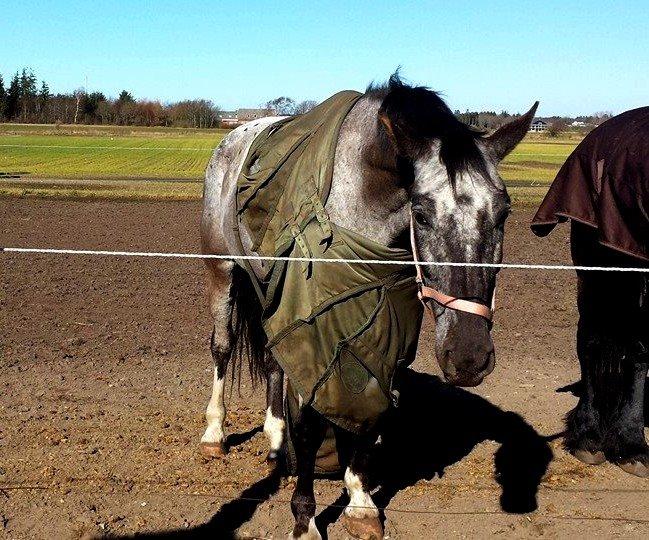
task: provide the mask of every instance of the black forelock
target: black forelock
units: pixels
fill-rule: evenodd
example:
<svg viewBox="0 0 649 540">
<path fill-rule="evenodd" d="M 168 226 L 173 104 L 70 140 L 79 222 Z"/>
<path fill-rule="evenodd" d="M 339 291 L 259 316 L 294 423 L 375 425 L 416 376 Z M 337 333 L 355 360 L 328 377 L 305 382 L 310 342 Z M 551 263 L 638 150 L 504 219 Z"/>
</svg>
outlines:
<svg viewBox="0 0 649 540">
<path fill-rule="evenodd" d="M 456 117 L 438 93 L 424 86 L 410 86 L 402 81 L 397 70 L 386 83 L 379 85 L 372 83 L 366 88 L 366 96 L 381 100 L 380 114 L 384 114 L 406 134 L 414 148 L 424 151 L 429 147 L 430 138 L 440 140 L 440 159 L 447 169 L 450 180 L 454 186 L 457 173 L 471 168 L 480 172 L 488 179 L 486 164 L 476 142 L 485 133 L 473 129 L 462 122 Z"/>
</svg>

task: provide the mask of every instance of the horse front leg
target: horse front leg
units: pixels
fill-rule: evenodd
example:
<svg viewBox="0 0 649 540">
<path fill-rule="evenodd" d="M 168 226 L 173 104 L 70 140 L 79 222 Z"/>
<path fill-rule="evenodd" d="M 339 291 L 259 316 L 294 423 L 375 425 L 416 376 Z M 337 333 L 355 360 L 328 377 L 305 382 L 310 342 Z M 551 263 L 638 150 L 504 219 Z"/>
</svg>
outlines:
<svg viewBox="0 0 649 540">
<path fill-rule="evenodd" d="M 612 413 L 609 428 L 605 437 L 605 452 L 610 461 L 618 465 L 627 473 L 644 478 L 649 478 L 649 449 L 644 434 L 645 421 L 644 416 L 644 404 L 645 382 L 649 364 L 637 358 L 627 357 L 620 360 L 622 373 L 620 385 L 621 397 L 619 407 Z"/>
<path fill-rule="evenodd" d="M 577 406 L 566 416 L 566 433 L 563 446 L 578 459 L 583 462 L 590 465 L 598 465 L 606 461 L 603 449 L 603 438 L 600 414 L 595 402 L 598 383 L 597 373 L 602 363 L 600 339 L 585 320 L 581 319 L 578 324 L 577 339 L 577 351 L 581 370 L 582 392 Z"/>
<path fill-rule="evenodd" d="M 321 536 L 315 524 L 315 517 L 316 504 L 314 492 L 314 470 L 317 452 L 325 437 L 327 425 L 326 420 L 321 416 L 310 406 L 305 406 L 300 411 L 294 427 L 294 438 L 293 442 L 296 456 L 297 478 L 296 486 L 291 501 L 291 507 L 295 520 L 295 526 L 288 538 L 296 540 L 321 540 Z"/>
<path fill-rule="evenodd" d="M 276 467 L 280 458 L 284 435 L 285 425 L 283 403 L 283 390 L 284 378 L 282 369 L 274 360 L 270 360 L 271 364 L 268 366 L 267 385 L 267 405 L 266 416 L 264 424 L 264 432 L 269 442 L 270 448 L 266 460 L 270 467 Z"/>
<path fill-rule="evenodd" d="M 373 479 L 375 472 L 375 438 L 369 438 L 363 437 L 358 445 L 346 470 L 344 476 L 345 485 L 350 499 L 344 513 L 344 525 L 348 533 L 355 538 L 366 540 L 382 540 L 384 533 L 379 515 L 379 511 L 372 499 L 370 492 L 374 486 Z"/>
</svg>

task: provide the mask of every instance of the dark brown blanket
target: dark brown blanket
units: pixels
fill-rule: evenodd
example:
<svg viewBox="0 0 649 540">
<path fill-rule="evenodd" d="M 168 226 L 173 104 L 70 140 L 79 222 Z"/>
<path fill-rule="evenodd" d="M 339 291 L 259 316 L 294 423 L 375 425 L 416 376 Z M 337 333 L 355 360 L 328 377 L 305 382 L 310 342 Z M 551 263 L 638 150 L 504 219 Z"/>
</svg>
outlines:
<svg viewBox="0 0 649 540">
<path fill-rule="evenodd" d="M 572 219 L 596 228 L 601 244 L 645 261 L 649 261 L 649 106 L 623 113 L 607 121 L 592 131 L 576 148 L 561 168 L 530 225 L 535 234 L 542 236 L 549 234 L 557 223 Z"/>
</svg>

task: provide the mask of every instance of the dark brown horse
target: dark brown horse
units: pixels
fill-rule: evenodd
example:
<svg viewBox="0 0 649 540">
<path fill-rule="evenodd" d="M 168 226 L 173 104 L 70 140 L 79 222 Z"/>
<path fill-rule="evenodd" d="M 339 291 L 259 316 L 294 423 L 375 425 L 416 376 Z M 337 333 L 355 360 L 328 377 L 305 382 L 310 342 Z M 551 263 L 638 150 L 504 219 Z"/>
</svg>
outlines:
<svg viewBox="0 0 649 540">
<path fill-rule="evenodd" d="M 580 316 L 577 335 L 577 350 L 582 374 L 581 395 L 578 405 L 567 417 L 566 449 L 587 464 L 600 464 L 607 460 L 636 476 L 649 477 L 649 448 L 644 436 L 644 397 L 649 360 L 649 273 L 578 271 L 578 304 Z M 606 122 L 591 132 L 575 150 L 561 169 L 531 225 L 538 235 L 545 235 L 560 221 L 571 220 L 571 244 L 573 261 L 578 266 L 649 267 L 649 107 L 626 112 Z"/>
</svg>

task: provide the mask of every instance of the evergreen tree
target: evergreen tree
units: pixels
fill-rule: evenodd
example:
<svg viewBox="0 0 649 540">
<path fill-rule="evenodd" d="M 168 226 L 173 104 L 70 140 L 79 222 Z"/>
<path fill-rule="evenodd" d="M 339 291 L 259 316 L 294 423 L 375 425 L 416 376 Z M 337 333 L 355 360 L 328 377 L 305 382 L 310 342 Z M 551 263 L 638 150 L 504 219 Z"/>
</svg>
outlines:
<svg viewBox="0 0 649 540">
<path fill-rule="evenodd" d="M 44 117 L 44 113 L 47 107 L 49 100 L 51 96 L 49 88 L 46 82 L 42 81 L 40 90 L 39 90 L 37 99 L 37 103 L 36 107 L 38 116 L 39 116 L 38 121 L 43 122 L 45 121 Z"/>
<path fill-rule="evenodd" d="M 42 81 L 41 87 L 39 93 L 39 98 L 44 102 L 46 102 L 51 96 L 49 87 L 45 81 Z"/>
<path fill-rule="evenodd" d="M 82 111 L 85 117 L 85 123 L 92 123 L 96 121 L 97 111 L 101 102 L 106 101 L 105 95 L 101 92 L 92 92 L 92 93 L 84 95 L 83 103 L 82 107 Z"/>
<path fill-rule="evenodd" d="M 1 73 L 0 76 L 0 121 L 4 119 L 4 114 L 6 106 L 6 91 L 4 87 L 4 83 Z"/>
<path fill-rule="evenodd" d="M 17 71 L 10 83 L 9 87 L 7 91 L 7 96 L 5 102 L 5 117 L 10 121 L 16 118 L 19 111 L 20 91 L 20 78 Z"/>
<path fill-rule="evenodd" d="M 123 89 L 119 95 L 118 100 L 119 103 L 134 103 L 135 101 L 131 93 Z"/>
<path fill-rule="evenodd" d="M 20 78 L 20 88 L 19 106 L 21 115 L 23 122 L 27 121 L 35 108 L 37 93 L 36 83 L 37 79 L 32 71 L 27 69 L 23 69 Z"/>
</svg>

